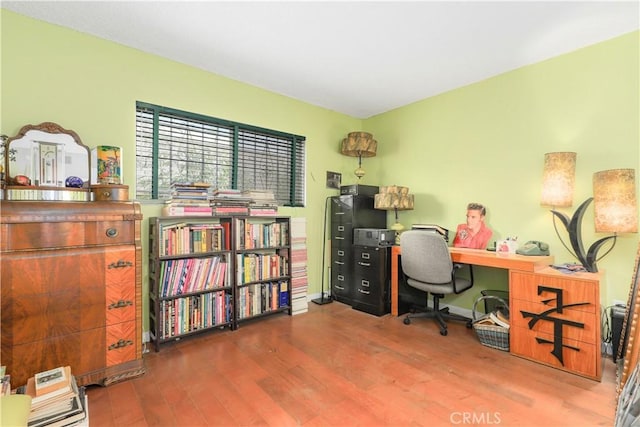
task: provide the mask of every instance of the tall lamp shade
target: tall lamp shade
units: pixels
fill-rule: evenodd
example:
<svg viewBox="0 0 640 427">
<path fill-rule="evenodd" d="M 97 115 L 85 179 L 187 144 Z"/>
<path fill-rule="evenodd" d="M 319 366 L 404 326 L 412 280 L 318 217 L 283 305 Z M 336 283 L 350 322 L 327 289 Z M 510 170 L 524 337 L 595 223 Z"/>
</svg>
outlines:
<svg viewBox="0 0 640 427">
<path fill-rule="evenodd" d="M 614 169 L 594 173 L 593 180 L 595 232 L 634 233 L 638 231 L 638 214 L 635 183 L 635 169 Z"/>
<path fill-rule="evenodd" d="M 575 180 L 576 152 L 555 152 L 553 153 L 546 153 L 544 157 L 544 165 L 542 186 L 541 205 L 545 206 L 560 207 L 570 207 L 573 203 L 573 196 Z"/>
<path fill-rule="evenodd" d="M 372 157 L 376 155 L 377 149 L 377 142 L 371 133 L 363 132 L 351 132 L 342 140 L 341 149 L 341 154 L 353 157 L 358 157 L 359 161 L 358 168 L 353 172 L 359 179 L 366 174 L 362 167 L 362 157 Z"/>
<path fill-rule="evenodd" d="M 380 192 L 374 196 L 374 208 L 384 210 L 393 210 L 395 215 L 395 222 L 390 228 L 396 232 L 396 243 L 399 243 L 399 234 L 405 227 L 398 221 L 398 210 L 410 210 L 414 209 L 414 195 L 409 193 L 408 187 L 403 187 L 393 185 L 395 186 L 386 186 L 380 187 Z"/>
</svg>

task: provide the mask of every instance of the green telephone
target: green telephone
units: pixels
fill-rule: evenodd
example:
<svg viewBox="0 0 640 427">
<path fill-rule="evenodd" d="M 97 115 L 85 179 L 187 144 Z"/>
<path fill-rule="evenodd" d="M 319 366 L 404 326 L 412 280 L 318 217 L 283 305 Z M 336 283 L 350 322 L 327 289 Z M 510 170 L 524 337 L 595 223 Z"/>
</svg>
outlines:
<svg viewBox="0 0 640 427">
<path fill-rule="evenodd" d="M 527 241 L 524 245 L 516 250 L 516 253 L 521 255 L 534 256 L 549 255 L 549 244 L 539 241 Z"/>
</svg>

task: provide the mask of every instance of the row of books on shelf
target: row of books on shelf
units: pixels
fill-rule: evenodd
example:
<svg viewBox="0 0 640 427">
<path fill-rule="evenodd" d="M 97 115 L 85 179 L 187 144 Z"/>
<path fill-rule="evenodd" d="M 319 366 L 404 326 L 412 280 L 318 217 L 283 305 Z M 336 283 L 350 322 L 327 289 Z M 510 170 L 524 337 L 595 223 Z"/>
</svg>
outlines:
<svg viewBox="0 0 640 427">
<path fill-rule="evenodd" d="M 236 255 L 236 260 L 237 284 L 242 284 L 259 281 L 263 281 L 277 278 L 289 275 L 289 265 L 288 258 L 284 256 L 276 254 L 267 254 L 245 253 Z"/>
<path fill-rule="evenodd" d="M 63 366 L 37 373 L 28 379 L 27 384 L 20 387 L 16 390 L 17 393 L 31 395 L 31 408 L 28 418 L 28 427 L 58 427 L 75 425 L 84 421 L 87 417 L 85 389 L 78 386 L 69 366 Z"/>
<path fill-rule="evenodd" d="M 228 250 L 230 246 L 230 223 L 176 223 L 172 224 L 161 225 L 159 230 L 160 248 L 160 256 L 178 255 L 207 252 Z"/>
<path fill-rule="evenodd" d="M 258 223 L 243 219 L 238 219 L 235 231 L 236 235 L 236 240 L 239 249 L 250 249 L 274 247 L 283 247 L 289 245 L 289 226 L 288 222 Z"/>
<path fill-rule="evenodd" d="M 161 339 L 166 339 L 186 333 L 208 328 L 230 322 L 232 318 L 232 297 L 230 293 L 223 291 L 218 291 L 209 293 L 191 296 L 184 298 L 169 300 L 163 300 L 160 304 L 160 314 L 162 317 L 162 322 Z"/>
<path fill-rule="evenodd" d="M 215 256 L 204 258 L 192 258 L 169 260 L 164 261 L 160 263 L 159 286 L 159 296 L 164 297 L 175 296 L 229 286 L 229 280 L 227 260 L 225 256 Z"/>
<path fill-rule="evenodd" d="M 238 305 L 237 309 L 238 315 L 238 319 L 242 319 L 250 317 L 289 306 L 289 282 L 285 280 L 265 283 L 261 283 L 244 286 L 238 289 Z"/>
</svg>

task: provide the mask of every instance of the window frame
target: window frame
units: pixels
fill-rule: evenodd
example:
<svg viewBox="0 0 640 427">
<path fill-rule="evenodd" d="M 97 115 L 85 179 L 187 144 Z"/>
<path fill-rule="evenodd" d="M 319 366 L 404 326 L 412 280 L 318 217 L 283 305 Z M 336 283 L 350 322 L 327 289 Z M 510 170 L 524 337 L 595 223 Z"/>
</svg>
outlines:
<svg viewBox="0 0 640 427">
<path fill-rule="evenodd" d="M 306 203 L 306 137 L 289 133 L 190 112 L 140 101 L 136 101 L 136 151 L 136 175 L 139 175 L 139 160 L 143 157 L 150 158 L 139 153 L 139 113 L 143 111 L 152 114 L 152 129 L 147 135 L 152 135 L 151 164 L 151 197 L 138 200 L 145 201 L 156 201 L 167 200 L 161 196 L 167 191 L 159 189 L 159 169 L 161 141 L 159 129 L 161 124 L 159 119 L 162 115 L 191 122 L 197 122 L 223 130 L 227 130 L 232 138 L 232 147 L 230 172 L 231 176 L 231 189 L 248 190 L 256 189 L 265 190 L 273 190 L 279 205 L 290 207 L 304 207 Z M 265 188 L 240 188 L 239 176 L 241 160 L 239 156 L 241 151 L 246 151 L 252 141 L 256 147 L 260 138 L 265 139 L 260 145 L 266 148 L 269 144 L 269 139 L 274 139 L 275 148 L 279 151 L 283 150 L 287 152 L 289 159 L 287 164 L 283 163 L 284 156 L 276 156 L 279 165 L 284 165 L 287 189 L 287 199 L 285 200 L 281 191 L 275 191 L 280 184 L 278 180 Z M 257 159 L 269 155 L 254 149 L 254 157 L 251 171 L 258 170 L 260 165 Z M 167 160 L 171 162 L 180 160 L 172 157 Z M 245 138 L 240 135 L 245 134 L 250 137 Z M 219 147 L 215 144 L 211 147 Z"/>
</svg>

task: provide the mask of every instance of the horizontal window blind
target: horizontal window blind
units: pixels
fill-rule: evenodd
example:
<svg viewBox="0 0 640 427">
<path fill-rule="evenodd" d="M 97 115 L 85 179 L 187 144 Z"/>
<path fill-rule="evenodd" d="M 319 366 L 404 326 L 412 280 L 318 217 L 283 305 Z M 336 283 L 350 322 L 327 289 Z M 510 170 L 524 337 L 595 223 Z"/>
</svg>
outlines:
<svg viewBox="0 0 640 427">
<path fill-rule="evenodd" d="M 167 199 L 171 197 L 171 184 L 175 182 L 205 182 L 211 184 L 213 188 L 247 190 L 271 190 L 279 204 L 290 206 L 303 206 L 305 197 L 305 141 L 304 137 L 203 116 L 148 104 L 138 103 L 136 111 L 136 166 L 137 170 L 136 191 L 137 199 Z"/>
</svg>

